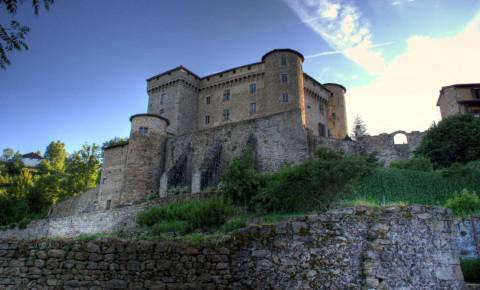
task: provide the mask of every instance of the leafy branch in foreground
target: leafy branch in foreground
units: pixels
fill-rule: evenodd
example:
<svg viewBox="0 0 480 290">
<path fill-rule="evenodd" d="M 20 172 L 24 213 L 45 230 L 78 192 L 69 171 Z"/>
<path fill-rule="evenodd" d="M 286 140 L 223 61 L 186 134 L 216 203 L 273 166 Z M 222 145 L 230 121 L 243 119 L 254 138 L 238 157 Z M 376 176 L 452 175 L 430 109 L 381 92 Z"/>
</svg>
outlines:
<svg viewBox="0 0 480 290">
<path fill-rule="evenodd" d="M 25 41 L 27 35 L 30 30 L 28 26 L 23 25 L 16 20 L 12 19 L 9 24 L 0 24 L 0 68 L 5 69 L 11 62 L 6 53 L 16 50 L 19 51 L 24 50 L 28 50 L 28 46 Z M 5 9 L 8 15 L 12 17 L 17 14 L 18 6 L 23 4 L 23 0 L 0 0 L 0 11 Z M 54 0 L 32 0 L 32 5 L 35 15 L 39 14 L 42 4 L 46 11 L 48 10 L 54 2 Z"/>
</svg>

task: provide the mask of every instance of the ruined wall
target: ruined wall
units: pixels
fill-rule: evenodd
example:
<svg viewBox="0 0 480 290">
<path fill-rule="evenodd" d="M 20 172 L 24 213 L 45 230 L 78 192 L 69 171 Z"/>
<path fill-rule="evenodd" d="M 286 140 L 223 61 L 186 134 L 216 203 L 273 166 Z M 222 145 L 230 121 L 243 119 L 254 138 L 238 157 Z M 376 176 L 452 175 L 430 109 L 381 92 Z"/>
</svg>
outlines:
<svg viewBox="0 0 480 290">
<path fill-rule="evenodd" d="M 361 207 L 331 211 L 325 214 L 308 216 L 274 225 L 253 226 L 238 231 L 229 239 L 216 245 L 190 246 L 165 242 L 109 240 L 95 241 L 42 240 L 32 241 L 0 240 L 0 288 L 12 289 L 25 288 L 58 289 L 96 288 L 109 289 L 324 289 L 462 289 L 463 279 L 455 249 L 451 214 L 442 208 L 413 206 L 401 208 L 395 207 L 376 211 Z"/>
<path fill-rule="evenodd" d="M 318 148 L 324 147 L 339 151 L 344 153 L 348 155 L 357 155 L 358 147 L 356 142 L 352 140 L 336 139 L 331 138 L 314 136 L 310 134 L 308 136 L 308 140 L 309 152 L 313 155 Z"/>
<path fill-rule="evenodd" d="M 108 203 L 110 203 L 110 207 L 120 204 L 120 195 L 119 193 L 124 191 L 124 182 L 126 162 L 129 148 L 128 143 L 106 148 L 104 151 L 104 158 L 102 166 L 101 177 L 99 188 L 98 201 L 97 206 L 104 209 L 108 207 Z"/>
<path fill-rule="evenodd" d="M 424 132 L 414 131 L 408 133 L 404 131 L 397 131 L 390 134 L 382 134 L 374 136 L 369 136 L 369 135 L 358 137 L 357 147 L 358 145 L 358 153 L 365 154 L 376 154 L 379 161 L 385 165 L 388 165 L 391 161 L 398 160 L 405 160 L 413 156 L 414 150 L 419 146 L 424 135 Z M 407 138 L 408 144 L 394 144 L 394 137 L 398 134 L 404 134 Z"/>
<path fill-rule="evenodd" d="M 480 216 L 456 220 L 455 224 L 457 233 L 457 244 L 460 250 L 461 257 L 466 258 L 480 258 Z"/>
<path fill-rule="evenodd" d="M 48 217 L 51 218 L 57 218 L 80 214 L 94 211 L 97 209 L 98 189 L 99 188 L 95 188 L 63 201 L 51 206 L 49 210 Z"/>
<path fill-rule="evenodd" d="M 206 179 L 214 179 L 220 176 L 222 170 L 234 156 L 239 156 L 248 143 L 254 148 L 257 168 L 263 171 L 270 171 L 275 170 L 288 163 L 297 163 L 306 159 L 309 155 L 306 136 L 306 132 L 303 127 L 299 110 L 293 110 L 289 112 L 282 113 L 259 119 L 248 120 L 180 136 L 169 139 L 167 143 L 165 172 L 161 180 L 160 193 L 165 194 L 169 184 L 179 185 L 172 180 L 171 176 L 184 176 L 188 179 L 185 184 L 191 185 L 191 190 L 195 192 L 200 191 L 203 177 L 203 184 L 214 185 L 214 183 L 208 183 Z"/>
</svg>

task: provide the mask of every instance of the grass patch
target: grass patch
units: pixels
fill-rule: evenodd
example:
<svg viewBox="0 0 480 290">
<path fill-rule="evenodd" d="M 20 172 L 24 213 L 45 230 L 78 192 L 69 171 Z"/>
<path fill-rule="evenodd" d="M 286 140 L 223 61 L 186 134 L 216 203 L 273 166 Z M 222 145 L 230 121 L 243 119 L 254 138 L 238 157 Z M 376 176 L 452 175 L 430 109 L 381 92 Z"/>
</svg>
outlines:
<svg viewBox="0 0 480 290">
<path fill-rule="evenodd" d="M 473 190 L 480 187 L 480 177 L 478 174 L 448 175 L 441 171 L 424 172 L 415 170 L 392 169 L 381 169 L 379 168 L 358 182 L 351 190 L 339 195 L 340 200 L 347 201 L 361 200 L 372 204 L 383 205 L 402 202 L 412 204 L 417 204 L 436 205 L 443 206 L 449 198 L 453 197 L 456 193 L 464 189 Z"/>
<path fill-rule="evenodd" d="M 450 208 L 456 216 L 465 218 L 474 215 L 480 214 L 480 199 L 478 195 L 474 192 L 470 192 L 465 189 L 458 194 L 447 200 L 445 207 Z"/>
<path fill-rule="evenodd" d="M 480 283 L 480 259 L 462 259 L 461 262 L 461 266 L 465 281 L 467 282 Z"/>
</svg>

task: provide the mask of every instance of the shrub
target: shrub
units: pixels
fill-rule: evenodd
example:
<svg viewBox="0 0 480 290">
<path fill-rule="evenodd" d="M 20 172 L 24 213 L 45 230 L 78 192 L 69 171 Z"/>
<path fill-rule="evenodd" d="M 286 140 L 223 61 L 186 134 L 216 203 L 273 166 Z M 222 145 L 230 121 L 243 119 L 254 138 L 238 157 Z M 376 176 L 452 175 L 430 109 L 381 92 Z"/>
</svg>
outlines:
<svg viewBox="0 0 480 290">
<path fill-rule="evenodd" d="M 220 231 L 224 233 L 228 233 L 240 228 L 242 228 L 246 226 L 247 220 L 245 216 L 238 216 L 229 220 L 221 227 Z"/>
<path fill-rule="evenodd" d="M 157 193 L 153 193 L 153 192 L 149 194 L 148 194 L 146 198 L 147 201 L 155 200 L 155 199 L 159 198 L 159 195 Z"/>
<path fill-rule="evenodd" d="M 184 234 L 190 231 L 191 230 L 190 226 L 191 226 L 188 222 L 179 220 L 166 220 L 164 221 L 159 221 L 153 225 L 153 233 L 158 234 L 165 233 Z"/>
<path fill-rule="evenodd" d="M 473 192 L 469 192 L 469 191 L 465 189 L 457 195 L 447 200 L 445 207 L 452 209 L 455 215 L 461 217 L 467 217 L 476 214 L 480 213 L 480 199 L 477 194 Z"/>
<path fill-rule="evenodd" d="M 419 146 L 416 151 L 416 156 L 427 156 L 432 162 L 435 168 L 447 167 L 456 162 L 464 163 L 466 162 L 480 159 L 480 133 L 480 119 L 467 114 L 462 114 L 449 117 L 442 120 L 442 121 L 428 129 Z"/>
<path fill-rule="evenodd" d="M 402 160 L 394 161 L 390 163 L 390 168 L 402 169 L 411 170 L 424 171 L 428 172 L 433 170 L 433 167 L 431 162 L 428 158 L 421 156 L 420 157 L 416 157 L 408 160 Z"/>
<path fill-rule="evenodd" d="M 314 154 L 316 158 L 323 160 L 341 160 L 343 157 L 343 153 L 338 151 L 333 150 L 329 148 L 320 148 L 316 150 Z"/>
<path fill-rule="evenodd" d="M 469 282 L 480 283 L 480 259 L 462 259 L 461 262 L 461 266 L 465 281 Z"/>
<path fill-rule="evenodd" d="M 274 173 L 267 175 L 264 182 L 259 190 L 259 194 L 252 200 L 255 208 L 261 212 L 278 212 L 282 213 L 293 212 L 304 212 L 314 210 L 327 208 L 331 203 L 338 192 L 345 190 L 360 178 L 366 175 L 371 171 L 372 167 L 363 157 L 342 156 L 331 154 L 323 150 L 317 159 L 309 160 L 301 164 L 297 165 L 288 166 Z"/>
<path fill-rule="evenodd" d="M 167 194 L 170 195 L 178 195 L 187 193 L 191 190 L 190 189 L 188 186 L 174 186 L 176 187 L 172 187 L 167 190 Z"/>
<path fill-rule="evenodd" d="M 24 218 L 19 222 L 18 223 L 18 227 L 21 229 L 25 229 L 27 226 L 31 221 L 32 220 L 28 218 Z"/>
<path fill-rule="evenodd" d="M 242 156 L 233 158 L 233 159 L 224 172 L 221 179 L 221 189 L 225 196 L 235 203 L 240 205 L 247 206 L 252 198 L 257 192 L 261 182 L 261 178 L 255 169 L 254 164 L 252 148 L 248 147 L 243 152 Z"/>
<path fill-rule="evenodd" d="M 228 203 L 223 199 L 218 197 L 211 197 L 211 198 L 199 200 L 188 200 L 171 203 L 151 208 L 139 213 L 137 220 L 138 224 L 148 227 L 153 227 L 156 232 L 168 231 L 168 229 L 177 229 L 182 232 L 187 233 L 198 230 L 209 231 L 217 228 L 223 225 L 229 217 L 233 215 L 234 211 L 233 206 Z"/>
</svg>

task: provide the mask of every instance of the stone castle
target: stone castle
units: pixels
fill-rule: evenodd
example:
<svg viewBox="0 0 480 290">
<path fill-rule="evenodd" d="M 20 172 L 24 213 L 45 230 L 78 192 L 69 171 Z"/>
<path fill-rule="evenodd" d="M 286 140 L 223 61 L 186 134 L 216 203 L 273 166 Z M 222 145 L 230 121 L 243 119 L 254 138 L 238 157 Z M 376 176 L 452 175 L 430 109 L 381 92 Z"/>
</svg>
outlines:
<svg viewBox="0 0 480 290">
<path fill-rule="evenodd" d="M 103 209 L 144 201 L 149 193 L 159 193 L 162 197 L 170 187 L 188 187 L 193 193 L 217 184 L 223 168 L 233 156 L 238 155 L 248 143 L 254 150 L 256 165 L 262 171 L 276 170 L 284 164 L 300 162 L 311 156 L 313 148 L 309 146 L 316 137 L 337 140 L 344 139 L 347 133 L 345 98 L 346 89 L 342 85 L 330 83 L 322 84 L 302 71 L 304 56 L 298 52 L 290 49 L 275 49 L 265 54 L 260 61 L 202 77 L 181 66 L 147 79 L 147 90 L 149 97 L 147 113 L 131 116 L 131 131 L 128 143 L 115 145 L 105 148 L 104 163 L 98 195 L 98 208 Z"/>
</svg>

